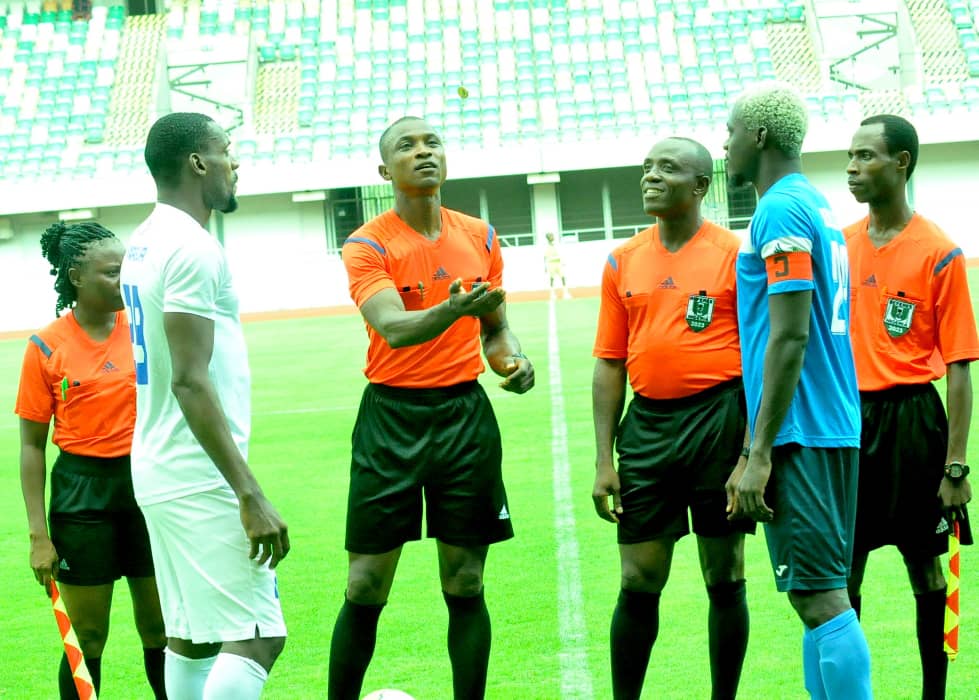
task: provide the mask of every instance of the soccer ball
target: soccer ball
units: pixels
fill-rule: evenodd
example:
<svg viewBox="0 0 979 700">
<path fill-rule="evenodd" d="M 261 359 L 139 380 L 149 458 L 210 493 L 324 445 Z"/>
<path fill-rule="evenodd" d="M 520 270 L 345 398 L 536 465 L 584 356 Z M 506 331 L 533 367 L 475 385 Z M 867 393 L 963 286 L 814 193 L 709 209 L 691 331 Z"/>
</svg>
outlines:
<svg viewBox="0 0 979 700">
<path fill-rule="evenodd" d="M 393 689 L 379 689 L 368 694 L 361 700 L 414 700 L 414 698 L 404 691 Z"/>
</svg>

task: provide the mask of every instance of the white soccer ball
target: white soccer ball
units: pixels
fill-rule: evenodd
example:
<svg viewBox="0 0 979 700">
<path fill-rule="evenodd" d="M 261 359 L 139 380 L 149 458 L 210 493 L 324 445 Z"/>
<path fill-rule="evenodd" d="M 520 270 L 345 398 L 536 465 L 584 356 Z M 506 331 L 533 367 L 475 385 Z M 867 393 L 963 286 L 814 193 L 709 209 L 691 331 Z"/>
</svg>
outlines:
<svg viewBox="0 0 979 700">
<path fill-rule="evenodd" d="M 407 693 L 403 691 L 395 689 L 378 689 L 364 696 L 362 700 L 414 700 L 414 698 Z"/>
</svg>

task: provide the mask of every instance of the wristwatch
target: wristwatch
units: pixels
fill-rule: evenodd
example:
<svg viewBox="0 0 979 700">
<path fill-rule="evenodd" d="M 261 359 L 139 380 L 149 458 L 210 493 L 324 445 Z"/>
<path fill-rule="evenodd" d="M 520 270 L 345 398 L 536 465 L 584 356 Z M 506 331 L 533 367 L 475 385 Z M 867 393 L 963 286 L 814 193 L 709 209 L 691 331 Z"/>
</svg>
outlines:
<svg viewBox="0 0 979 700">
<path fill-rule="evenodd" d="M 945 465 L 944 470 L 945 477 L 954 484 L 960 483 L 964 478 L 968 476 L 970 472 L 970 466 L 954 461 Z"/>
</svg>

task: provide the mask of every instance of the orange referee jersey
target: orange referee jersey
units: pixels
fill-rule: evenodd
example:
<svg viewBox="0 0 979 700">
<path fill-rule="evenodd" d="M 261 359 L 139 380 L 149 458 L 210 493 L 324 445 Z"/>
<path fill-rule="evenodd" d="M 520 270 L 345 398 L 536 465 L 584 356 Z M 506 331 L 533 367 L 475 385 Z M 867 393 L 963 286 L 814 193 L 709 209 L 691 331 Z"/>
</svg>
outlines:
<svg viewBox="0 0 979 700">
<path fill-rule="evenodd" d="M 945 364 L 979 358 L 979 343 L 967 281 L 965 261 L 962 252 L 937 225 L 916 213 L 905 229 L 879 249 L 871 242 L 868 233 L 869 217 L 845 228 L 851 272 L 851 337 L 860 391 L 878 391 L 899 385 L 927 383 L 945 374 Z"/>
<path fill-rule="evenodd" d="M 489 282 L 492 289 L 501 286 L 503 265 L 498 241 L 493 227 L 478 219 L 442 207 L 442 228 L 438 240 L 429 240 L 410 227 L 392 210 L 376 217 L 354 232 L 344 243 L 342 254 L 348 274 L 351 297 L 358 307 L 379 291 L 389 288 L 397 289 L 407 311 L 427 309 L 448 300 L 451 281 L 461 278 L 466 291 L 482 282 Z M 434 339 L 418 345 L 394 349 L 367 323 L 369 342 L 365 374 L 370 382 L 409 388 L 438 388 L 473 380 L 485 369 L 481 356 L 480 321 L 472 317 L 462 317 Z"/>
<path fill-rule="evenodd" d="M 116 315 L 115 326 L 106 342 L 97 342 L 87 335 L 70 312 L 31 336 L 24 356 L 15 413 L 24 419 L 47 424 L 53 415 L 55 419 L 53 442 L 64 451 L 78 455 L 108 458 L 130 454 L 136 409 L 135 368 L 126 314 L 120 310 Z"/>
<path fill-rule="evenodd" d="M 625 359 L 629 378 L 634 392 L 651 399 L 674 399 L 691 395 L 741 375 L 740 351 L 736 309 L 735 261 L 741 241 L 731 232 L 706 220 L 698 231 L 678 252 L 672 253 L 661 244 L 657 225 L 648 228 L 612 252 L 604 268 L 598 328 L 593 355 L 605 359 Z"/>
</svg>

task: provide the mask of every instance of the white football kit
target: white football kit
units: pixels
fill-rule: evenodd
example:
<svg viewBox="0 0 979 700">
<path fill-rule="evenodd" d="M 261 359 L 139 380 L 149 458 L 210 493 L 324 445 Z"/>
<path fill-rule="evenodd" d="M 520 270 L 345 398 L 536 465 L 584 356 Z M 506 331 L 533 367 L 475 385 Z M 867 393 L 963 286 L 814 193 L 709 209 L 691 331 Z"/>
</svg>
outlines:
<svg viewBox="0 0 979 700">
<path fill-rule="evenodd" d="M 225 479 L 195 438 L 171 389 L 173 370 L 164 324 L 164 313 L 188 313 L 214 321 L 214 342 L 208 371 L 237 447 L 246 460 L 250 427 L 250 373 L 235 293 L 225 254 L 219 243 L 186 212 L 160 202 L 130 238 L 120 275 L 129 321 L 137 374 L 137 415 L 131 455 L 134 493 L 147 521 L 167 635 L 199 643 L 243 640 L 260 637 L 286 636 L 274 573 L 248 558 L 250 545 L 241 524 L 237 500 Z"/>
</svg>

